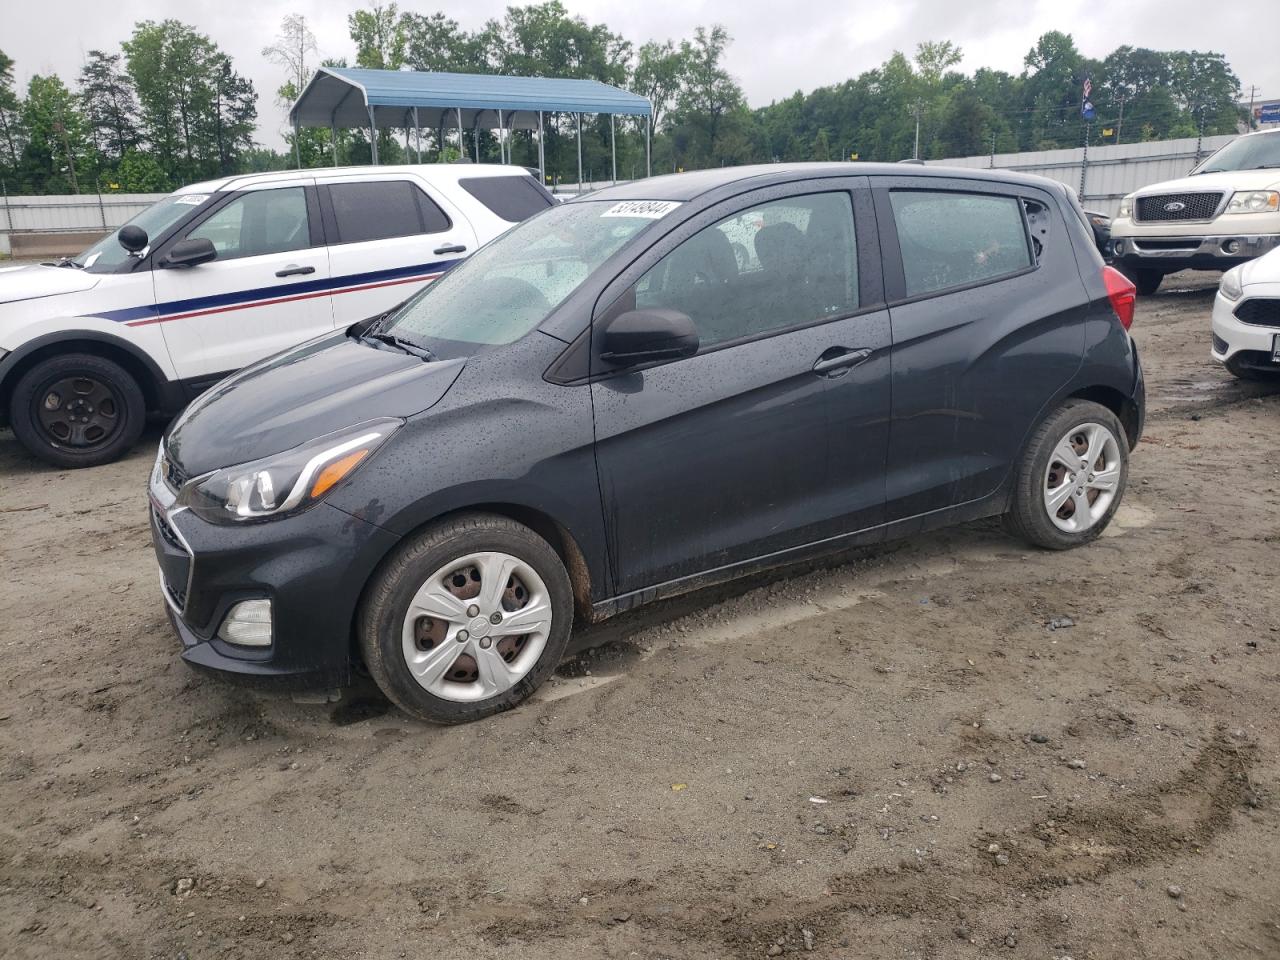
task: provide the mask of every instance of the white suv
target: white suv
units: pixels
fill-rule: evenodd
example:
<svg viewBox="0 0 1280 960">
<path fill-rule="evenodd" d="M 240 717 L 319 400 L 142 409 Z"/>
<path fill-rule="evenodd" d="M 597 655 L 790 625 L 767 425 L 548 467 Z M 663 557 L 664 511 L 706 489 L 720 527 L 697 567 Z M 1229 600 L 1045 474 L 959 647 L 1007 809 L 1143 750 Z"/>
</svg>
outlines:
<svg viewBox="0 0 1280 960">
<path fill-rule="evenodd" d="M 1114 263 L 1133 280 L 1141 295 L 1154 294 L 1164 275 L 1183 269 L 1226 270 L 1280 247 L 1280 130 L 1243 135 L 1218 150 L 1181 179 L 1147 186 L 1123 199 L 1117 216 L 1110 223 Z"/>
<path fill-rule="evenodd" d="M 81 467 L 108 462 L 126 453 L 140 435 L 148 411 L 169 416 L 225 375 L 287 347 L 389 310 L 479 246 L 555 201 L 523 167 L 460 164 L 326 169 L 240 176 L 183 187 L 78 256 L 59 263 L 0 268 L 0 422 L 8 421 L 18 439 L 37 456 L 59 467 Z"/>
</svg>

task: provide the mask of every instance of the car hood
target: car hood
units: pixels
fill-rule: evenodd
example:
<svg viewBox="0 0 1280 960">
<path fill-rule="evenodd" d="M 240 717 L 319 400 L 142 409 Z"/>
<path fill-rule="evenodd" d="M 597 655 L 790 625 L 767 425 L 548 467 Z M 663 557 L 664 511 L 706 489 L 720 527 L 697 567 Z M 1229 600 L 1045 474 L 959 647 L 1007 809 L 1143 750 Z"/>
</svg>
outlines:
<svg viewBox="0 0 1280 960">
<path fill-rule="evenodd" d="M 1151 185 L 1136 191 L 1136 196 L 1173 193 L 1218 191 L 1229 192 L 1248 190 L 1274 189 L 1280 182 L 1280 169 L 1260 169 L 1258 170 L 1228 171 L 1195 175 Z"/>
<path fill-rule="evenodd" d="M 1262 256 L 1246 262 L 1239 269 L 1240 280 L 1242 285 L 1265 283 L 1280 283 L 1280 247 Z"/>
<path fill-rule="evenodd" d="M 165 440 L 169 459 L 188 477 L 272 455 L 373 418 L 390 417 L 407 418 L 432 406 L 444 396 L 466 363 L 465 359 L 428 362 L 390 348 L 375 347 L 340 333 L 311 341 L 249 367 L 214 386 L 188 407 L 170 430 Z"/>
<path fill-rule="evenodd" d="M 0 267 L 0 303 L 6 303 L 87 291 L 99 283 L 102 275 L 87 273 L 81 269 L 40 265 L 26 265 L 22 266 Z"/>
</svg>

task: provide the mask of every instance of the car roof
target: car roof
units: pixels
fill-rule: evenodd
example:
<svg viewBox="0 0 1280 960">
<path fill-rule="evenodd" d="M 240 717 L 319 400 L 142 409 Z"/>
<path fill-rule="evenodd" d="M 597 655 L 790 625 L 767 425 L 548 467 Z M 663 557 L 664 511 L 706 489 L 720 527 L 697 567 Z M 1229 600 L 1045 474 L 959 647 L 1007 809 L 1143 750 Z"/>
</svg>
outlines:
<svg viewBox="0 0 1280 960">
<path fill-rule="evenodd" d="M 355 178 L 401 174 L 411 172 L 433 183 L 454 183 L 463 178 L 521 175 L 530 176 L 526 168 L 514 165 L 464 163 L 431 164 L 372 165 L 294 169 L 239 175 L 187 185 L 174 192 L 180 194 L 199 193 L 203 194 L 240 189 L 248 186 L 277 181 L 295 180 L 301 176 L 323 176 L 327 178 L 349 176 Z"/>
<path fill-rule="evenodd" d="M 1006 184 L 1011 183 L 1044 188 L 1064 189 L 1060 184 L 1042 177 L 1006 171 L 936 165 L 846 162 L 842 163 L 783 163 L 727 167 L 664 175 L 606 188 L 583 196 L 582 200 L 652 200 L 691 201 L 726 187 L 744 185 L 752 188 L 800 180 L 831 177 L 886 176 L 927 179 L 934 178 L 961 178 Z"/>
</svg>

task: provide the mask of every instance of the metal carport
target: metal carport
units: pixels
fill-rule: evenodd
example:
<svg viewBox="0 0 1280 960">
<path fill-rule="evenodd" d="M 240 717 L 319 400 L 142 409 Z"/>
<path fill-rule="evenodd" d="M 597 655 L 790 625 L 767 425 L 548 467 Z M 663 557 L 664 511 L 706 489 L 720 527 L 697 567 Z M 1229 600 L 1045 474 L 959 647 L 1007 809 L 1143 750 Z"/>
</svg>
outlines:
<svg viewBox="0 0 1280 960">
<path fill-rule="evenodd" d="M 647 98 L 595 80 L 320 67 L 290 110 L 290 120 L 296 132 L 302 127 L 329 127 L 335 136 L 338 127 L 370 129 L 373 163 L 377 163 L 377 129 L 402 128 L 414 131 L 421 159 L 421 129 L 458 129 L 461 150 L 463 129 L 473 129 L 478 134 L 479 130 L 538 130 L 539 169 L 545 181 L 544 122 L 545 113 L 573 113 L 577 120 L 578 184 L 582 183 L 582 114 L 609 114 L 614 177 L 616 181 L 616 144 L 614 115 L 646 117 L 646 176 L 651 170 L 651 105 Z"/>
</svg>

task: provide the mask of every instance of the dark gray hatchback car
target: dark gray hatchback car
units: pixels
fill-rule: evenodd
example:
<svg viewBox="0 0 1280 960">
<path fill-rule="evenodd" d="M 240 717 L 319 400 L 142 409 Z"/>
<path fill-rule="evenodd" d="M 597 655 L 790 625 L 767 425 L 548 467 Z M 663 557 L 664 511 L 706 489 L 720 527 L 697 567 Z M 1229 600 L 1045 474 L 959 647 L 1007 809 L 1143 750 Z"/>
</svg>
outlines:
<svg viewBox="0 0 1280 960">
<path fill-rule="evenodd" d="M 1014 534 L 1055 550 L 1090 542 L 1114 516 L 1125 487 L 1129 451 L 1142 433 L 1145 388 L 1129 332 L 1134 288 L 1102 263 L 1083 213 L 1065 188 L 1044 179 L 955 169 L 867 165 L 782 165 L 687 173 L 614 188 L 545 211 L 492 242 L 399 309 L 244 369 L 194 402 L 164 437 L 150 485 L 152 525 L 167 608 L 191 664 L 246 678 L 338 685 L 362 662 L 389 697 L 414 716 L 452 723 L 480 717 L 521 702 L 554 670 L 573 628 L 663 596 L 811 555 L 998 514 Z"/>
</svg>

